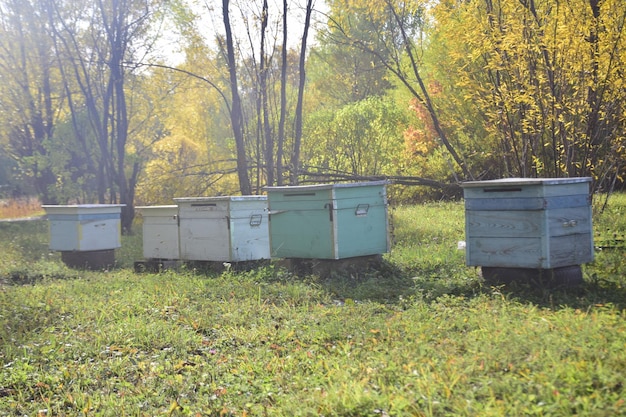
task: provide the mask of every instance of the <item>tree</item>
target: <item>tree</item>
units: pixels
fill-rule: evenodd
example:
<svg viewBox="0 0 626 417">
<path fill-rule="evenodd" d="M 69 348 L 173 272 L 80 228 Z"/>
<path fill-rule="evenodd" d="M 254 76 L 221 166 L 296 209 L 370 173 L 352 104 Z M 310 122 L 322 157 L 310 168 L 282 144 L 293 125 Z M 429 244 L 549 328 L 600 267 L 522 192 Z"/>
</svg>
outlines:
<svg viewBox="0 0 626 417">
<path fill-rule="evenodd" d="M 174 197 L 210 195 L 232 195 L 240 189 L 237 178 L 235 152 L 229 140 L 233 133 L 229 123 L 230 115 L 221 91 L 228 87 L 219 83 L 208 89 L 206 80 L 188 75 L 192 72 L 219 81 L 221 72 L 228 73 L 221 65 L 223 61 L 201 43 L 187 46 L 186 53 L 191 59 L 177 66 L 177 71 L 159 69 L 154 71 L 141 89 L 146 96 L 142 101 L 153 106 L 152 114 L 162 124 L 163 134 L 159 141 L 149 140 L 143 147 L 142 158 L 147 161 L 138 186 L 138 202 L 145 204 L 169 204 Z"/>
<path fill-rule="evenodd" d="M 300 158 L 302 137 L 303 111 L 303 107 L 304 91 L 306 79 L 305 67 L 306 63 L 306 56 L 308 33 L 310 27 L 311 15 L 313 8 L 313 0 L 307 0 L 306 15 L 304 28 L 301 45 L 300 57 L 298 69 L 299 75 L 298 96 L 295 113 L 295 123 L 294 142 L 291 160 L 291 185 L 297 185 L 299 181 L 298 177 L 300 173 Z"/>
<path fill-rule="evenodd" d="M 238 7 L 247 42 L 233 35 L 232 21 L 228 7 L 229 1 L 223 3 L 223 17 L 226 36 L 220 39 L 220 47 L 228 64 L 231 95 L 231 121 L 237 149 L 238 172 L 240 177 L 249 170 L 248 160 L 256 160 L 258 173 L 257 184 L 273 184 L 283 182 L 285 164 L 283 160 L 289 158 L 290 182 L 297 183 L 302 129 L 302 116 L 306 75 L 305 70 L 308 34 L 313 10 L 313 0 L 308 0 L 305 9 L 305 18 L 298 59 L 298 80 L 296 90 L 297 97 L 295 105 L 292 142 L 287 139 L 287 117 L 290 104 L 287 100 L 287 85 L 290 51 L 287 47 L 287 25 L 285 16 L 288 11 L 287 3 L 283 1 L 282 20 L 283 36 L 281 66 L 272 65 L 276 47 L 277 37 L 270 36 L 270 12 L 265 1 L 258 13 L 244 8 L 243 4 L 239 3 Z M 280 101 L 275 105 L 270 98 L 275 97 L 276 83 L 280 79 Z M 257 57 L 257 39 L 260 43 L 259 53 Z M 239 180 L 250 182 L 249 176 Z M 242 111 L 235 110 L 238 105 Z M 239 123 L 242 128 L 235 128 Z M 270 47 L 272 39 L 275 43 Z M 286 150 L 291 145 L 291 151 Z M 255 136 L 249 132 L 256 132 Z"/>
<path fill-rule="evenodd" d="M 307 141 L 305 156 L 307 163 L 304 167 L 312 177 L 317 173 L 332 173 L 350 175 L 358 177 L 375 176 L 390 176 L 399 173 L 403 149 L 403 133 L 408 127 L 408 116 L 406 112 L 398 108 L 390 98 L 371 97 L 361 101 L 349 104 L 338 110 L 321 110 L 308 120 Z"/>
<path fill-rule="evenodd" d="M 335 30 L 332 25 L 318 32 L 319 45 L 313 48 L 309 57 L 309 76 L 311 89 L 319 91 L 325 107 L 334 106 L 341 107 L 347 104 L 357 102 L 372 96 L 382 96 L 393 87 L 387 76 L 387 69 L 380 60 L 375 57 L 369 52 L 338 39 Z M 355 39 L 372 39 L 372 23 L 362 14 L 354 14 L 347 9 L 344 13 L 349 13 L 350 36 Z M 329 2 L 333 7 L 333 17 L 344 12 L 339 10 L 344 2 Z M 380 54 L 385 54 L 385 50 L 381 50 Z"/>
<path fill-rule="evenodd" d="M 594 0 L 556 1 L 473 0 L 468 2 L 447 1 L 439 3 L 435 9 L 438 39 L 446 43 L 448 52 L 446 66 L 447 79 L 440 78 L 444 88 L 455 89 L 460 97 L 473 104 L 482 116 L 489 141 L 495 144 L 496 162 L 489 176 L 594 176 L 596 189 L 607 187 L 623 169 L 624 131 L 624 91 L 623 86 L 626 6 L 622 2 L 610 0 L 599 2 Z"/>
<path fill-rule="evenodd" d="M 462 154 L 457 151 L 458 143 L 454 144 L 449 138 L 439 118 L 437 110 L 431 98 L 421 72 L 421 59 L 424 35 L 423 34 L 425 23 L 424 18 L 426 7 L 421 1 L 399 2 L 392 0 L 384 0 L 383 2 L 335 1 L 331 4 L 331 11 L 329 19 L 329 40 L 338 44 L 350 46 L 370 54 L 372 58 L 379 62 L 426 108 L 441 141 L 466 179 L 474 178 Z M 358 33 L 354 31 L 354 19 L 360 22 L 370 22 L 370 36 L 366 38 L 357 35 L 363 32 L 360 24 Z"/>
<path fill-rule="evenodd" d="M 0 86 L 0 142 L 25 176 L 31 180 L 43 203 L 50 204 L 57 203 L 57 198 L 52 189 L 57 181 L 48 157 L 50 143 L 62 101 L 58 73 L 55 68 L 45 10 L 41 2 L 32 2 L 25 0 L 6 0 L 0 4 L 0 70 L 2 82 Z"/>
<path fill-rule="evenodd" d="M 129 159 L 127 154 L 128 138 L 132 112 L 129 108 L 128 93 L 135 66 L 129 64 L 141 61 L 141 55 L 152 46 L 146 39 L 152 18 L 161 5 L 159 1 L 145 0 L 100 0 L 95 3 L 83 2 L 68 4 L 56 1 L 47 1 L 49 21 L 54 30 L 55 47 L 65 85 L 65 90 L 75 136 L 83 150 L 88 166 L 97 179 L 97 202 L 123 203 L 122 216 L 122 228 L 126 231 L 130 230 L 134 216 L 134 198 L 136 185 L 141 166 L 138 158 Z M 83 125 L 78 118 L 84 113 L 89 126 Z M 98 149 L 92 149 L 89 142 L 92 137 Z"/>
</svg>

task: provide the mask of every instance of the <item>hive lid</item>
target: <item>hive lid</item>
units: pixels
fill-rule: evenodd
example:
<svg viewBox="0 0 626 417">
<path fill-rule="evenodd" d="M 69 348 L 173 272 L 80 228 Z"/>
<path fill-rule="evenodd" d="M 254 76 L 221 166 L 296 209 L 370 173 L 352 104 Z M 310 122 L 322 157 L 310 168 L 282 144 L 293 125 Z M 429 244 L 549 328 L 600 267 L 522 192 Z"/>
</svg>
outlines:
<svg viewBox="0 0 626 417">
<path fill-rule="evenodd" d="M 268 199 L 263 195 L 247 195 L 245 196 L 227 196 L 205 197 L 184 197 L 174 198 L 174 201 L 181 203 L 189 202 L 192 203 L 197 202 L 232 201 L 260 201 Z"/>
<path fill-rule="evenodd" d="M 574 177 L 570 178 L 508 178 L 492 180 L 478 181 L 470 181 L 461 183 L 460 186 L 464 188 L 494 186 L 510 186 L 545 185 L 554 185 L 571 184 L 589 182 L 593 181 L 591 177 Z"/>
<path fill-rule="evenodd" d="M 272 186 L 262 187 L 266 191 L 292 191 L 315 190 L 322 190 L 336 188 L 344 188 L 357 187 L 374 186 L 385 185 L 389 182 L 385 180 L 379 180 L 377 181 L 373 181 L 350 183 L 322 184 L 305 185 L 291 186 Z"/>
<path fill-rule="evenodd" d="M 125 204 L 80 204 L 76 205 L 41 205 L 48 215 L 55 215 L 59 214 L 64 215 L 101 214 L 105 213 L 108 214 L 114 213 L 116 214 L 121 212 L 121 208 L 125 206 Z"/>
<path fill-rule="evenodd" d="M 42 205 L 42 208 L 46 209 L 49 208 L 104 208 L 123 207 L 127 205 L 123 204 L 77 204 L 75 205 Z"/>
<path fill-rule="evenodd" d="M 153 206 L 137 206 L 134 208 L 140 210 L 157 209 L 175 209 L 179 207 L 176 205 L 155 205 Z"/>
</svg>

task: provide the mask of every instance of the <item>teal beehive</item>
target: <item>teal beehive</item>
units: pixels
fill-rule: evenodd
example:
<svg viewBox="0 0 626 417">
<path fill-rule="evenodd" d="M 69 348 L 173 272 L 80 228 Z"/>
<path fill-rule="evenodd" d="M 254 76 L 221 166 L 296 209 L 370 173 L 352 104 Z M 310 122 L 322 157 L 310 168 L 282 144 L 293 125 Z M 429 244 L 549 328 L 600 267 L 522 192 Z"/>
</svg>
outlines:
<svg viewBox="0 0 626 417">
<path fill-rule="evenodd" d="M 272 258 L 338 259 L 381 254 L 389 251 L 388 216 L 388 206 L 386 192 L 386 181 L 373 181 L 369 182 L 296 186 L 266 187 L 270 217 L 270 249 Z"/>
</svg>

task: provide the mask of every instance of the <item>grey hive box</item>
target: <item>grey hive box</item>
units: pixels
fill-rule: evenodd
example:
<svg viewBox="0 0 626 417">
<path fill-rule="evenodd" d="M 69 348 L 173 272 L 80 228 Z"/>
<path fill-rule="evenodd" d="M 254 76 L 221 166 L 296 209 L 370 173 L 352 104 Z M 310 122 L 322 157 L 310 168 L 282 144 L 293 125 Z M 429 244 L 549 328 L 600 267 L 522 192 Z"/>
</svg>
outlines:
<svg viewBox="0 0 626 417">
<path fill-rule="evenodd" d="M 270 216 L 270 234 L 271 254 L 273 258 L 338 259 L 382 254 L 389 250 L 388 218 L 388 205 L 386 193 L 386 181 L 373 181 L 369 182 L 292 186 L 266 187 Z"/>
<path fill-rule="evenodd" d="M 248 196 L 200 197 L 186 197 L 173 199 L 178 205 L 179 227 L 179 240 L 180 258 L 184 261 L 207 261 L 238 262 L 270 259 L 269 244 L 269 232 L 267 206 L 267 196 Z"/>
<path fill-rule="evenodd" d="M 142 232 L 143 230 L 143 256 L 147 259 L 153 259 L 176 260 L 180 257 L 179 245 L 178 218 L 178 205 L 161 205 L 157 206 L 141 206 L 136 208 L 143 218 Z"/>
<path fill-rule="evenodd" d="M 541 270 L 559 268 L 591 262 L 594 256 L 591 210 L 590 177 L 575 178 L 516 178 L 462 183 L 465 201 L 466 265 L 473 266 L 508 268 L 529 268 Z"/>
</svg>

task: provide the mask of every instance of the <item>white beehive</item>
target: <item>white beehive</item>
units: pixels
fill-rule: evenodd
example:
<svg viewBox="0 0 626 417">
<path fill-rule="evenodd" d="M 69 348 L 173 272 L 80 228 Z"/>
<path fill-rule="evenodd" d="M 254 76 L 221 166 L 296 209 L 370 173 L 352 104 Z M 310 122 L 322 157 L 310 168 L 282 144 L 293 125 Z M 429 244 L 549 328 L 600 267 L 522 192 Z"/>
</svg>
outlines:
<svg viewBox="0 0 626 417">
<path fill-rule="evenodd" d="M 85 204 L 83 205 L 42 205 L 48 216 L 50 237 L 49 246 L 51 250 L 64 252 L 79 251 L 96 251 L 109 250 L 121 247 L 121 224 L 120 217 L 122 204 Z"/>
<path fill-rule="evenodd" d="M 266 259 L 270 258 L 267 201 L 267 196 L 226 196 L 224 197 L 197 197 L 175 198 L 179 209 L 179 237 L 180 259 L 187 261 L 209 261 L 236 262 Z"/>
<path fill-rule="evenodd" d="M 178 223 L 178 205 L 162 205 L 160 206 L 141 206 L 137 208 L 143 219 L 143 256 L 147 259 L 176 260 L 180 258 L 179 246 Z"/>
</svg>

